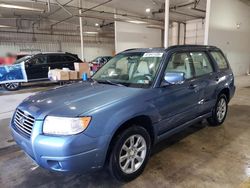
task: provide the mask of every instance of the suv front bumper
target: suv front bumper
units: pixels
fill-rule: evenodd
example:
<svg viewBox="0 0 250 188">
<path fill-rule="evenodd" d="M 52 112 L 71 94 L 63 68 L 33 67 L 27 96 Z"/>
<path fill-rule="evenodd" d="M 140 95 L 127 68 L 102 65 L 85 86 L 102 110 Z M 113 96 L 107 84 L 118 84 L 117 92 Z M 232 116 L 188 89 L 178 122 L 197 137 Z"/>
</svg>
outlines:
<svg viewBox="0 0 250 188">
<path fill-rule="evenodd" d="M 105 161 L 107 141 L 109 140 L 109 136 L 105 136 L 97 138 L 93 138 L 86 135 L 82 133 L 77 135 L 67 136 L 53 136 L 45 135 L 41 133 L 42 127 L 42 121 L 36 121 L 33 128 L 31 137 L 27 138 L 21 134 L 12 122 L 10 125 L 12 134 L 14 139 L 19 146 L 40 166 L 47 169 L 55 171 L 66 172 L 86 172 L 98 169 L 102 167 Z"/>
</svg>

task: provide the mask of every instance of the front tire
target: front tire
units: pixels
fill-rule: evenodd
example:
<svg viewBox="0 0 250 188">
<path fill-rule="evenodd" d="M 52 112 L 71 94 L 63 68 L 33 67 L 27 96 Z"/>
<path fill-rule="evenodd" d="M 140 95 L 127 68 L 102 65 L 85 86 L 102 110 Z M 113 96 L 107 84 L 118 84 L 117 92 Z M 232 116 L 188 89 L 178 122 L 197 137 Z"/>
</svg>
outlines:
<svg viewBox="0 0 250 188">
<path fill-rule="evenodd" d="M 109 170 L 112 176 L 119 181 L 123 181 L 126 182 L 131 181 L 139 176 L 143 171 L 148 161 L 150 155 L 151 147 L 151 140 L 149 135 L 146 129 L 140 126 L 132 126 L 122 132 L 116 136 L 114 144 L 109 160 Z"/>
<path fill-rule="evenodd" d="M 2 84 L 3 88 L 8 91 L 15 91 L 20 89 L 21 85 L 21 83 L 17 83 L 13 82 L 15 83 L 8 83 Z"/>
<path fill-rule="evenodd" d="M 207 119 L 208 123 L 212 126 L 218 126 L 222 124 L 225 120 L 227 115 L 228 107 L 228 100 L 226 96 L 227 95 L 221 94 L 218 99 L 214 108 L 212 112 L 212 116 L 211 117 Z"/>
</svg>

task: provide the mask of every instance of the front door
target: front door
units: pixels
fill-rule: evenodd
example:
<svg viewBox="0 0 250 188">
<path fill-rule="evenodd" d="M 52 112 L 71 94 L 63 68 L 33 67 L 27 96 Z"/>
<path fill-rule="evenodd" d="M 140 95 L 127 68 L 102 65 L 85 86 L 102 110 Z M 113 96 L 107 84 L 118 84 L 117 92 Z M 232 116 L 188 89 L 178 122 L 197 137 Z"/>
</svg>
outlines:
<svg viewBox="0 0 250 188">
<path fill-rule="evenodd" d="M 169 61 L 165 70 L 164 74 L 171 72 L 180 72 L 184 73 L 185 77 L 185 81 L 180 84 L 170 85 L 164 86 L 158 89 L 158 97 L 155 101 L 155 104 L 159 111 L 161 117 L 160 124 L 158 128 L 159 134 L 163 134 L 163 133 L 176 127 L 186 122 L 195 118 L 197 113 L 198 107 L 198 102 L 200 97 L 199 90 L 200 86 L 198 80 L 194 79 L 195 75 L 193 63 L 188 53 L 183 52 L 173 54 Z"/>
<path fill-rule="evenodd" d="M 30 59 L 29 61 L 25 62 L 25 67 L 28 79 L 28 80 L 32 80 L 48 78 L 48 70 L 47 59 L 45 55 L 37 55 Z"/>
</svg>

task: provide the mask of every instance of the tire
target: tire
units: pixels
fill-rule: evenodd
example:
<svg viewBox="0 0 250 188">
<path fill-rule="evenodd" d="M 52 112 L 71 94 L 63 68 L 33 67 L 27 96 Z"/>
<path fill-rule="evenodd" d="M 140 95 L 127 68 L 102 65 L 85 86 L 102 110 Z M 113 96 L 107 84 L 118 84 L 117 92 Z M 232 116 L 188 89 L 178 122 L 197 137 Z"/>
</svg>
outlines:
<svg viewBox="0 0 250 188">
<path fill-rule="evenodd" d="M 227 95 L 221 94 L 218 98 L 218 99 L 215 106 L 212 111 L 212 115 L 211 117 L 207 119 L 208 123 L 212 126 L 218 126 L 223 124 L 226 118 L 228 109 L 228 100 L 226 96 Z"/>
<path fill-rule="evenodd" d="M 21 83 L 4 83 L 6 84 L 2 84 L 2 86 L 5 90 L 10 91 L 15 91 L 20 89 L 21 85 Z"/>
<path fill-rule="evenodd" d="M 148 161 L 150 155 L 151 147 L 151 140 L 149 134 L 146 129 L 140 126 L 132 126 L 122 132 L 116 136 L 113 149 L 112 148 L 111 154 L 109 160 L 109 170 L 111 174 L 115 179 L 119 181 L 126 182 L 131 181 L 139 176 L 143 171 Z M 132 139 L 134 144 L 131 148 L 131 143 Z"/>
</svg>

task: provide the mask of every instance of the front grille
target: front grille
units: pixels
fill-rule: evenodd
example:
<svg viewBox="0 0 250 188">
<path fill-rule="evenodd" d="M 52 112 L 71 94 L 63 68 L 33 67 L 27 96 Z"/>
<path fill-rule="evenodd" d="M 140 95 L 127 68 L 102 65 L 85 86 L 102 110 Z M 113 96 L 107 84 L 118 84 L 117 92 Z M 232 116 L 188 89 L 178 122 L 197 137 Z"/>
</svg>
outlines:
<svg viewBox="0 0 250 188">
<path fill-rule="evenodd" d="M 17 110 L 14 117 L 14 123 L 17 129 L 22 133 L 29 137 L 31 136 L 33 126 L 35 122 L 35 121 L 34 117 L 24 112 L 19 109 L 17 109 Z"/>
</svg>

